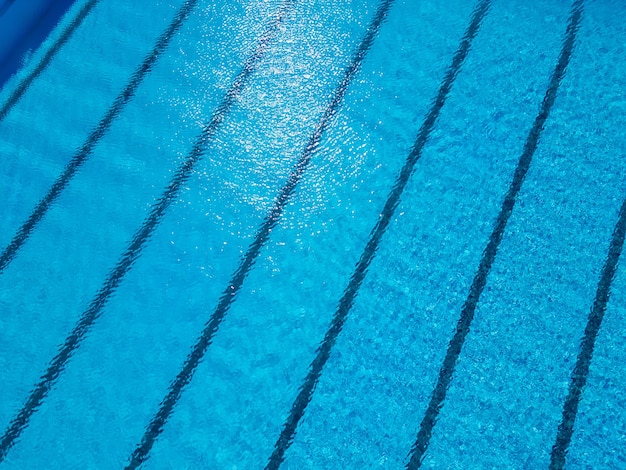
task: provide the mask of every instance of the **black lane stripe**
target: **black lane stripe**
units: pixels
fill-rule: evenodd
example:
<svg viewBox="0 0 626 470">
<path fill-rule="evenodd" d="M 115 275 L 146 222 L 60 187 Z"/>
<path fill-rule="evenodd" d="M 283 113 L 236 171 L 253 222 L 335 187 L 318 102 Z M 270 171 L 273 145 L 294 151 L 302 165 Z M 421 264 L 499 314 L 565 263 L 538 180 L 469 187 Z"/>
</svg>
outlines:
<svg viewBox="0 0 626 470">
<path fill-rule="evenodd" d="M 389 194 L 383 209 L 339 303 L 335 314 L 315 357 L 310 366 L 309 371 L 292 406 L 290 413 L 275 444 L 273 451 L 265 470 L 274 470 L 279 468 L 284 459 L 284 455 L 293 440 L 298 425 L 311 398 L 337 338 L 340 333 L 380 242 L 388 226 L 416 164 L 419 159 L 443 107 L 457 75 L 470 50 L 471 44 L 478 31 L 479 27 L 491 4 L 491 0 L 481 0 L 473 12 L 470 24 L 457 50 L 442 82 L 437 95 L 420 129 L 414 145 Z"/>
<path fill-rule="evenodd" d="M 572 373 L 568 394 L 564 403 L 561 422 L 558 428 L 556 440 L 551 452 L 550 470 L 562 470 L 565 465 L 566 457 L 573 433 L 576 418 L 580 401 L 586 384 L 593 355 L 596 339 L 603 321 L 610 295 L 611 286 L 616 273 L 626 234 L 626 200 L 624 200 L 620 210 L 618 221 L 614 229 L 608 254 L 603 267 L 601 276 L 598 284 L 595 298 L 581 342 L 577 361 Z"/>
<path fill-rule="evenodd" d="M 126 470 L 138 468 L 148 457 L 149 453 L 182 394 L 184 388 L 191 380 L 196 369 L 235 298 L 272 231 L 278 223 L 289 200 L 292 196 L 320 143 L 324 133 L 330 125 L 340 106 L 351 82 L 355 76 L 394 0 L 383 0 L 349 65 L 345 70 L 343 78 L 332 97 L 298 161 L 294 165 L 287 180 L 275 200 L 273 206 L 264 221 L 221 297 L 215 310 L 189 355 L 186 359 L 182 369 L 171 384 L 157 412 L 148 426 L 140 443 L 130 457 Z"/>
<path fill-rule="evenodd" d="M 207 145 L 211 140 L 249 78 L 258 66 L 271 41 L 277 33 L 284 18 L 295 3 L 295 0 L 285 0 L 275 15 L 274 20 L 261 37 L 252 55 L 248 57 L 242 70 L 226 93 L 221 103 L 197 139 L 189 155 L 178 169 L 170 183 L 136 233 L 115 267 L 109 274 L 102 287 L 67 338 L 59 352 L 52 360 L 41 380 L 34 388 L 24 405 L 11 423 L 0 441 L 0 463 L 6 457 L 7 453 L 39 407 L 61 373 L 73 353 L 79 346 L 91 327 L 101 314 L 110 297 L 134 263 L 168 208 L 175 199 L 181 187 L 189 178 L 195 165 L 201 158 Z"/>
<path fill-rule="evenodd" d="M 65 168 L 63 172 L 39 202 L 27 220 L 23 223 L 10 243 L 4 250 L 0 256 L 0 274 L 9 265 L 23 245 L 35 227 L 45 215 L 50 207 L 69 183 L 72 178 L 87 159 L 96 145 L 109 129 L 112 123 L 119 115 L 127 103 L 131 100 L 139 86 L 145 77 L 152 69 L 159 57 L 168 46 L 175 34 L 180 28 L 198 2 L 198 0 L 188 0 L 181 7 L 168 27 L 159 37 L 152 51 L 145 57 L 143 62 L 133 74 L 131 80 L 117 97 L 105 115 L 83 144 L 81 148 Z"/>
<path fill-rule="evenodd" d="M 66 43 L 99 1 L 100 0 L 89 0 L 81 9 L 78 14 L 71 22 L 65 30 L 44 56 L 34 69 L 25 77 L 11 94 L 8 99 L 0 109 L 0 122 L 4 119 L 13 107 L 19 100 L 32 83 L 45 69 L 62 46 Z"/>
<path fill-rule="evenodd" d="M 453 336 L 448 346 L 438 379 L 420 427 L 416 441 L 410 452 L 407 468 L 412 470 L 420 467 L 429 443 L 432 433 L 452 379 L 455 367 L 463 345 L 469 331 L 474 314 L 493 264 L 508 221 L 538 145 L 540 136 L 555 100 L 557 92 L 571 57 L 583 11 L 583 0 L 574 0 L 565 38 L 560 55 L 539 111 L 528 136 L 511 183 L 505 197 L 492 232 L 469 291 Z"/>
</svg>

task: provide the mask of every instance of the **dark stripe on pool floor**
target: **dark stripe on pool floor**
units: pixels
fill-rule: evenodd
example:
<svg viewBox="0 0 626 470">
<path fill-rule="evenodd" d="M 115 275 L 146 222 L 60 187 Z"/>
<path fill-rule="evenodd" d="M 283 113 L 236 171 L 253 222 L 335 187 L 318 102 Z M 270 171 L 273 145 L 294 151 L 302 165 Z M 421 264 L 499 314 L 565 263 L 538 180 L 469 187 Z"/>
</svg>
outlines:
<svg viewBox="0 0 626 470">
<path fill-rule="evenodd" d="M 110 128 L 112 123 L 119 115 L 125 106 L 131 99 L 144 78 L 152 69 L 158 58 L 167 47 L 174 35 L 180 28 L 199 0 L 189 0 L 183 4 L 168 27 L 159 37 L 153 49 L 145 58 L 141 65 L 134 73 L 130 81 L 118 96 L 102 119 L 83 144 L 78 153 L 74 156 L 61 175 L 51 187 L 43 198 L 39 202 L 32 213 L 19 229 L 13 239 L 0 256 L 0 274 L 13 259 L 26 241 L 32 231 L 45 215 L 52 204 L 59 196 L 79 169 L 85 162 L 95 146 Z"/>
<path fill-rule="evenodd" d="M 14 1 L 15 0 L 6 0 L 2 3 L 0 3 L 0 16 L 2 16 L 11 5 Z"/>
<path fill-rule="evenodd" d="M 479 29 L 480 25 L 490 6 L 491 0 L 482 0 L 473 12 L 470 24 L 457 50 L 441 84 L 437 95 L 420 129 L 414 145 L 405 162 L 387 199 L 384 207 L 340 301 L 336 312 L 321 344 L 318 348 L 316 356 L 312 362 L 308 373 L 293 404 L 289 415 L 277 440 L 272 454 L 265 470 L 274 470 L 279 468 L 294 437 L 298 425 L 311 399 L 324 367 L 330 356 L 331 351 L 340 333 L 373 258 L 384 235 L 416 164 L 419 159 L 433 129 L 461 67 L 470 50 L 471 44 Z"/>
<path fill-rule="evenodd" d="M 603 321 L 610 296 L 610 289 L 617 270 L 618 263 L 623 247 L 626 234 L 626 200 L 624 200 L 619 213 L 618 221 L 614 229 L 607 258 L 604 264 L 598 285 L 595 298 L 581 342 L 577 361 L 572 372 L 568 394 L 564 403 L 561 422 L 558 428 L 556 439 L 551 454 L 550 470 L 562 470 L 565 465 L 566 457 L 573 433 L 576 418 L 580 401 L 586 384 L 593 355 L 596 339 Z"/>
<path fill-rule="evenodd" d="M 89 0 L 81 9 L 76 17 L 71 22 L 61 35 L 45 54 L 44 56 L 34 69 L 25 77 L 11 94 L 8 99 L 0 109 L 0 122 L 4 119 L 13 107 L 19 100 L 33 82 L 46 68 L 56 54 L 69 39 L 100 0 Z"/>
<path fill-rule="evenodd" d="M 551 78 L 538 114 L 529 133 L 511 183 L 505 197 L 492 232 L 469 291 L 453 336 L 450 342 L 434 389 L 430 401 L 419 429 L 416 441 L 410 452 L 407 468 L 412 470 L 420 467 L 431 439 L 432 433 L 452 379 L 457 361 L 466 338 L 478 304 L 494 261 L 507 224 L 537 147 L 540 136 L 555 100 L 560 85 L 571 57 L 583 11 L 583 0 L 574 0 L 564 42 L 554 71 Z"/>
<path fill-rule="evenodd" d="M 269 26 L 261 37 L 254 51 L 248 58 L 239 74 L 226 93 L 220 105 L 197 139 L 191 152 L 179 168 L 168 186 L 132 239 L 129 245 L 114 269 L 110 273 L 100 290 L 65 341 L 60 351 L 52 360 L 41 380 L 35 387 L 24 405 L 13 420 L 0 441 L 0 462 L 4 459 L 20 434 L 41 404 L 73 353 L 78 347 L 102 311 L 108 300 L 138 257 L 144 246 L 171 204 L 175 200 L 179 190 L 191 174 L 195 164 L 200 160 L 205 149 L 239 95 L 245 84 L 258 66 L 270 42 L 278 31 L 284 17 L 295 3 L 295 0 L 285 0 Z"/>
<path fill-rule="evenodd" d="M 274 202 L 273 206 L 264 221 L 221 297 L 214 312 L 185 362 L 182 369 L 171 384 L 167 394 L 161 403 L 157 412 L 148 426 L 141 442 L 130 457 L 130 463 L 126 466 L 127 470 L 138 468 L 147 458 L 151 449 L 182 394 L 183 388 L 190 382 L 195 371 L 241 287 L 261 250 L 269 238 L 272 230 L 277 225 L 288 202 L 300 181 L 321 141 L 322 137 L 338 110 L 352 80 L 359 70 L 360 66 L 394 0 L 384 0 L 375 15 L 365 35 L 345 72 L 342 80 L 336 90 L 321 119 L 318 123 L 301 156 L 293 167 L 287 180 Z"/>
</svg>

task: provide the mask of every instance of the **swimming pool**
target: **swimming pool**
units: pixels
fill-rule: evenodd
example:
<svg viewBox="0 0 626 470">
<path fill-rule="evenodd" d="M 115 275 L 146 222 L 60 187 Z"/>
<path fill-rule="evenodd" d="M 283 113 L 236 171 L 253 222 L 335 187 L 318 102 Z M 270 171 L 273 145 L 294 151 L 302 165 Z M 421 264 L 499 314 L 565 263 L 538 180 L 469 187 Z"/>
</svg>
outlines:
<svg viewBox="0 0 626 470">
<path fill-rule="evenodd" d="M 156 1 L 148 7 L 111 0 L 77 2 L 44 45 L 0 93 L 0 195 L 5 210 L 0 225 L 1 387 L 0 417 L 5 426 L 0 454 L 4 468 L 463 468 L 621 468 L 625 467 L 626 405 L 620 393 L 624 386 L 624 274 L 617 268 L 625 229 L 624 47 L 623 5 L 615 1 L 476 1 L 425 2 L 393 1 L 246 2 Z"/>
<path fill-rule="evenodd" d="M 0 88 L 18 70 L 33 50 L 37 49 L 50 32 L 72 5 L 73 0 L 29 0 L 28 2 L 11 0 L 0 0 L 0 60 Z"/>
</svg>

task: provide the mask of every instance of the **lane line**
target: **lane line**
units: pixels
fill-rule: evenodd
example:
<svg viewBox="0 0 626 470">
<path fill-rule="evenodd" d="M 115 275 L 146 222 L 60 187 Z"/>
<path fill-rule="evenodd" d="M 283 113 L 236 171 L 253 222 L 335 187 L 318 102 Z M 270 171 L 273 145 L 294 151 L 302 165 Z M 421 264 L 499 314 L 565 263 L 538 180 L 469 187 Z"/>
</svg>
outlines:
<svg viewBox="0 0 626 470">
<path fill-rule="evenodd" d="M 105 134 L 133 96 L 147 74 L 151 71 L 159 57 L 168 46 L 175 34 L 180 28 L 198 2 L 198 0 L 188 0 L 183 4 L 166 30 L 161 34 L 152 50 L 133 74 L 130 81 L 117 97 L 107 112 L 85 141 L 79 150 L 65 168 L 63 172 L 36 206 L 32 213 L 21 226 L 12 240 L 0 256 L 0 275 L 15 257 L 39 222 L 40 222 L 52 205 L 69 183 L 78 170 L 86 161 L 96 145 Z"/>
<path fill-rule="evenodd" d="M 147 428 L 141 441 L 131 456 L 126 470 L 138 468 L 148 457 L 149 453 L 182 394 L 184 387 L 190 382 L 197 367 L 203 357 L 226 314 L 236 297 L 261 250 L 269 238 L 272 230 L 278 223 L 286 206 L 303 176 L 314 154 L 319 147 L 323 135 L 336 115 L 351 82 L 358 71 L 372 43 L 394 0 L 383 0 L 349 65 L 345 70 L 343 78 L 333 95 L 305 148 L 304 152 L 293 167 L 285 184 L 276 198 L 273 206 L 264 221 L 221 297 L 215 310 L 180 371 L 170 386 L 167 393 Z"/>
<path fill-rule="evenodd" d="M 440 86 L 439 91 L 419 131 L 415 144 L 399 174 L 365 248 L 345 290 L 329 328 L 310 366 L 309 371 L 292 406 L 290 413 L 275 444 L 273 451 L 265 470 L 274 470 L 279 468 L 284 459 L 284 455 L 293 440 L 298 425 L 311 399 L 325 365 L 330 356 L 333 347 L 346 319 L 377 250 L 380 242 L 388 226 L 416 164 L 419 159 L 444 105 L 448 95 L 464 61 L 468 54 L 473 40 L 477 33 L 480 25 L 490 6 L 491 0 L 482 0 L 473 12 L 471 22 L 454 56 L 451 64 Z"/>
<path fill-rule="evenodd" d="M 566 457 L 573 433 L 579 405 L 587 380 L 597 337 L 605 315 L 610 296 L 610 289 L 618 268 L 618 263 L 623 247 L 626 234 L 626 200 L 624 200 L 619 213 L 618 221 L 614 229 L 608 254 L 603 267 L 592 309 L 589 315 L 587 324 L 581 342 L 576 364 L 572 372 L 568 393 L 563 406 L 562 417 L 551 454 L 550 470 L 562 470 L 565 466 Z"/>
<path fill-rule="evenodd" d="M 71 356 L 78 347 L 102 312 L 109 299 L 137 259 L 145 245 L 172 203 L 176 198 L 181 187 L 189 178 L 196 163 L 201 159 L 206 148 L 246 83 L 259 64 L 271 41 L 275 37 L 284 18 L 295 4 L 295 0 L 285 0 L 275 15 L 272 22 L 261 37 L 254 51 L 247 59 L 241 71 L 226 93 L 221 103 L 197 139 L 190 154 L 178 169 L 170 183 L 159 199 L 153 206 L 148 216 L 134 235 L 129 245 L 115 267 L 109 274 L 100 290 L 66 339 L 58 354 L 53 358 L 40 381 L 34 388 L 18 414 L 12 421 L 0 441 L 0 462 L 2 462 L 20 434 L 28 424 L 31 417 L 41 405 L 44 399 L 55 383 Z"/>
<path fill-rule="evenodd" d="M 506 194 L 488 243 L 484 251 L 464 305 L 453 336 L 448 346 L 438 379 L 417 435 L 417 439 L 410 452 L 407 468 L 411 470 L 418 469 L 421 465 L 431 438 L 432 433 L 452 379 L 457 361 L 468 333 L 478 304 L 494 261 L 507 224 L 538 145 L 539 139 L 554 103 L 560 85 L 571 57 L 583 12 L 583 0 L 574 0 L 564 41 L 557 63 L 539 111 L 528 136 L 514 174 L 513 179 Z"/>
<path fill-rule="evenodd" d="M 44 56 L 34 69 L 22 80 L 6 101 L 0 108 L 0 122 L 4 119 L 13 107 L 27 90 L 35 79 L 44 71 L 57 53 L 62 47 L 71 37 L 75 31 L 82 23 L 100 0 L 88 0 L 85 4 L 56 41 L 44 55 Z"/>
</svg>

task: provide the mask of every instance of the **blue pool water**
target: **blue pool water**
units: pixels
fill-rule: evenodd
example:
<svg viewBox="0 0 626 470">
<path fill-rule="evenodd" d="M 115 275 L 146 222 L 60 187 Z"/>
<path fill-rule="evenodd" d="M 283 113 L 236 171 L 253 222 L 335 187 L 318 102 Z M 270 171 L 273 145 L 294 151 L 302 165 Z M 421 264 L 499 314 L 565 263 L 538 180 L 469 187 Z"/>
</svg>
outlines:
<svg viewBox="0 0 626 470">
<path fill-rule="evenodd" d="M 36 50 L 72 4 L 74 0 L 0 0 L 0 86 L 21 67 L 22 63 L 27 60 L 32 51 Z"/>
<path fill-rule="evenodd" d="M 357 468 L 516 469 L 559 468 L 569 468 L 626 469 L 626 387 L 625 273 L 619 266 L 626 182 L 626 119 L 623 3 L 616 0 L 466 1 L 175 1 L 135 2 L 78 0 L 25 67 L 0 90 L 0 250 L 0 372 L 1 468 L 28 469 L 144 468 L 149 469 Z M 572 379 L 586 378 L 571 435 L 563 446 L 563 413 L 572 417 Z M 589 314 L 605 314 L 595 334 L 588 331 Z M 515 182 L 520 184 L 509 213 L 504 208 Z M 528 156 L 527 174 L 515 168 Z M 458 318 L 472 320 L 459 331 Z"/>
</svg>

